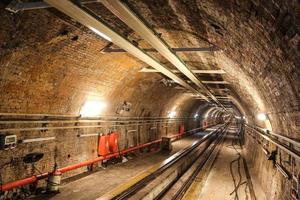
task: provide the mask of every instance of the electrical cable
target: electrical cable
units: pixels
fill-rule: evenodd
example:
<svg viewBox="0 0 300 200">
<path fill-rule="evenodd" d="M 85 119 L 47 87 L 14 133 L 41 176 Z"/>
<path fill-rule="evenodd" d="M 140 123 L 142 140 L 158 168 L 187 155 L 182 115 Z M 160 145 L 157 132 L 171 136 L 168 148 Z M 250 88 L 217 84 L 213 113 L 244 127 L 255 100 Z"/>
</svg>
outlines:
<svg viewBox="0 0 300 200">
<path fill-rule="evenodd" d="M 232 141 L 231 145 L 236 152 L 238 156 L 236 159 L 230 162 L 230 171 L 234 184 L 234 189 L 230 194 L 231 196 L 234 192 L 235 194 L 234 200 L 239 200 L 238 191 L 239 187 L 247 182 L 242 182 L 242 177 L 240 169 L 240 163 L 241 155 L 240 153 L 235 146 L 234 142 L 236 141 L 233 138 Z M 233 165 L 236 161 L 237 163 L 238 173 L 239 177 L 238 182 L 235 178 L 233 171 Z M 240 140 L 240 137 L 239 133 L 241 130 L 241 125 L 235 135 L 237 135 L 238 139 Z M 239 146 L 241 143 L 239 140 Z M 241 146 L 240 147 L 241 149 Z"/>
</svg>

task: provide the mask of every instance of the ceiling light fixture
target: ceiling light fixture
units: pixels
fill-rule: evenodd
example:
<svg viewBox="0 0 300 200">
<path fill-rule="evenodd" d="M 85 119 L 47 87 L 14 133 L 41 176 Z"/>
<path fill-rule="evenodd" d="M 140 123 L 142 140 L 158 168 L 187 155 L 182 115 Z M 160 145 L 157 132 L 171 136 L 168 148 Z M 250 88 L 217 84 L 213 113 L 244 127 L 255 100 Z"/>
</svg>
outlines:
<svg viewBox="0 0 300 200">
<path fill-rule="evenodd" d="M 85 102 L 80 111 L 81 118 L 82 117 L 98 117 L 107 106 L 108 105 L 104 102 L 92 100 L 90 100 Z"/>
<path fill-rule="evenodd" d="M 258 115 L 256 116 L 258 120 L 263 121 L 267 120 L 267 115 L 264 113 L 258 113 L 260 114 L 256 114 Z"/>
<path fill-rule="evenodd" d="M 169 111 L 168 118 L 174 118 L 176 115 L 176 111 L 171 111 L 170 113 Z"/>
</svg>

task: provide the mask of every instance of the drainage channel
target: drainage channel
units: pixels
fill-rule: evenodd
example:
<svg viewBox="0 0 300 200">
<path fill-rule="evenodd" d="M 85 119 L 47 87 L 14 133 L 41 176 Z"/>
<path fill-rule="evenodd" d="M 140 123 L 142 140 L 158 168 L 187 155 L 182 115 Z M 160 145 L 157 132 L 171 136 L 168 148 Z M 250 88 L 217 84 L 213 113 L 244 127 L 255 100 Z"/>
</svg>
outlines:
<svg viewBox="0 0 300 200">
<path fill-rule="evenodd" d="M 204 136 L 200 140 L 196 141 L 190 146 L 180 151 L 173 155 L 169 158 L 164 161 L 159 168 L 141 180 L 112 198 L 111 199 L 119 200 L 120 199 L 160 199 L 180 178 L 189 168 L 192 165 L 201 158 L 201 165 L 203 165 L 209 157 L 210 154 L 219 143 L 223 139 L 226 132 L 229 122 L 227 122 Z M 179 191 L 184 192 L 189 184 L 188 182 L 184 188 Z M 196 169 L 199 171 L 202 168 L 200 167 Z M 182 196 L 180 193 L 178 196 Z"/>
</svg>

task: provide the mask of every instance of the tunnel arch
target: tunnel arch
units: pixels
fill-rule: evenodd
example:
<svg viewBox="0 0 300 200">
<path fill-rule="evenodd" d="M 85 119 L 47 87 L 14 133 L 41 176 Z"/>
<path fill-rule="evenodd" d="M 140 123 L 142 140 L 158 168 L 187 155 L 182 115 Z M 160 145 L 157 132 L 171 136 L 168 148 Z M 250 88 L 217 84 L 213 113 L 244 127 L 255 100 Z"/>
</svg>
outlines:
<svg viewBox="0 0 300 200">
<path fill-rule="evenodd" d="M 78 116 L 86 101 L 100 101 L 106 105 L 98 117 L 114 116 L 120 118 L 124 117 L 153 118 L 194 118 L 195 115 L 199 116 L 191 127 L 198 124 L 205 118 L 222 118 L 223 112 L 209 103 L 197 98 L 176 83 L 160 73 L 146 73 L 141 71 L 145 68 L 150 69 L 151 67 L 127 52 L 114 52 L 110 49 L 120 48 L 54 8 L 26 10 L 15 13 L 11 13 L 5 9 L 10 1 L 0 3 L 1 14 L 0 49 L 0 76 L 0 113 L 19 113 L 53 115 L 67 115 Z M 129 0 L 124 2 L 155 31 L 171 48 L 191 48 L 198 47 L 210 49 L 204 52 L 175 52 L 192 70 L 224 70 L 224 75 L 198 76 L 203 81 L 221 81 L 223 85 L 213 86 L 208 83 L 210 90 L 228 88 L 231 94 L 224 92 L 220 93 L 229 96 L 234 112 L 241 117 L 246 117 L 247 122 L 291 138 L 299 138 L 300 69 L 299 64 L 299 3 L 295 0 L 288 2 L 283 1 L 273 2 L 258 1 L 254 2 L 220 1 L 215 0 L 182 2 L 178 1 L 139 1 Z M 86 5 L 111 27 L 128 40 L 142 49 L 153 48 L 142 36 L 136 33 L 100 3 Z M 176 70 L 174 66 L 156 52 L 148 53 L 172 70 Z M 269 118 L 262 122 L 256 119 L 258 113 L 265 113 Z M 270 191 L 271 197 L 280 198 L 274 191 Z M 54 152 L 49 157 L 52 166 Z M 181 74 L 180 77 L 187 81 L 186 77 Z M 91 157 L 87 152 L 83 157 Z M 280 183 L 282 179 L 275 176 Z M 254 158 L 252 162 L 260 162 Z M 174 116 L 168 116 L 173 111 Z M 51 144 L 53 148 L 59 145 Z M 217 50 L 211 50 L 211 46 Z"/>
</svg>

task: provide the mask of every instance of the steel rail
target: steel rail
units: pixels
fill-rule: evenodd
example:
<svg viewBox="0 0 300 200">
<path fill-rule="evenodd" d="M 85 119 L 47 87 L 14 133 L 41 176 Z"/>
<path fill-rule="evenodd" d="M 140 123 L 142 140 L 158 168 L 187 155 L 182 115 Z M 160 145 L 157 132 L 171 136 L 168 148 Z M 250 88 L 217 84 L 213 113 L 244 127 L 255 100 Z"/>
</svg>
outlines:
<svg viewBox="0 0 300 200">
<path fill-rule="evenodd" d="M 210 159 L 211 155 L 217 146 L 221 144 L 222 141 L 224 141 L 224 139 L 227 134 L 227 130 L 224 130 L 223 128 L 222 133 L 217 139 L 215 143 L 215 144 L 209 146 L 206 152 L 203 153 L 205 154 L 203 159 L 199 164 L 195 170 L 188 179 L 184 183 L 172 198 L 172 200 L 177 200 L 182 199 L 182 198 L 185 193 L 189 188 L 203 167 L 209 159 Z M 228 128 L 227 126 L 224 128 Z"/>
<path fill-rule="evenodd" d="M 43 0 L 57 9 L 80 23 L 93 31 L 97 34 L 106 39 L 112 42 L 121 48 L 125 49 L 127 51 L 132 55 L 151 66 L 159 71 L 163 74 L 176 82 L 176 83 L 181 85 L 187 89 L 204 97 L 208 102 L 211 101 L 181 78 L 171 71 L 157 60 L 133 44 L 110 27 L 99 17 L 94 13 L 90 10 L 86 8 L 76 4 L 68 0 Z"/>
<path fill-rule="evenodd" d="M 224 127 L 218 127 L 217 129 L 212 131 L 208 134 L 204 136 L 199 140 L 193 143 L 191 146 L 184 149 L 176 153 L 164 161 L 164 162 L 161 167 L 154 172 L 149 175 L 145 177 L 137 183 L 127 189 L 111 199 L 115 200 L 128 199 L 128 198 L 141 189 L 146 186 L 146 184 L 153 180 L 174 164 L 187 155 L 195 149 L 201 144 L 210 138 L 221 129 Z"/>
<path fill-rule="evenodd" d="M 143 38 L 159 52 L 163 56 L 168 60 L 182 73 L 188 78 L 200 89 L 205 91 L 209 96 L 212 99 L 226 111 L 226 109 L 211 92 L 197 77 L 189 68 L 186 63 L 177 56 L 171 49 L 168 45 L 162 38 L 158 37 L 158 34 L 144 23 L 134 12 L 119 0 L 99 0 L 102 4 L 120 19 Z"/>
<path fill-rule="evenodd" d="M 59 172 L 64 173 L 70 171 L 99 162 L 103 160 L 119 156 L 123 154 L 126 154 L 136 150 L 142 148 L 155 144 L 160 143 L 162 139 L 158 139 L 144 144 L 141 144 L 131 148 L 123 150 L 121 152 L 109 154 L 106 156 L 100 156 L 96 158 L 92 159 L 68 166 L 64 167 L 58 169 Z M 43 179 L 47 178 L 49 174 L 53 173 L 51 172 L 46 172 L 41 174 L 40 174 L 14 181 L 10 182 L 0 185 L 0 191 L 5 191 L 10 190 L 14 188 L 30 184 L 35 183 L 40 180 Z M 173 135 L 173 137 L 182 136 L 182 134 L 175 134 L 177 135 Z M 189 131 L 187 131 L 183 133 L 187 133 Z"/>
</svg>

